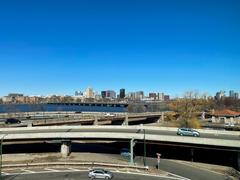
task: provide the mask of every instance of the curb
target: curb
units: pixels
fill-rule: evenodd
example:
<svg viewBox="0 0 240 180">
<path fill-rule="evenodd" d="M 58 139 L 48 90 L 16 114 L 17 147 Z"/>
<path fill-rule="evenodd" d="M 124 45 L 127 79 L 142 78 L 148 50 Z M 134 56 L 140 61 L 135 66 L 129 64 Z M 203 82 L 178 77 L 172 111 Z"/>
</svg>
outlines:
<svg viewBox="0 0 240 180">
<path fill-rule="evenodd" d="M 12 168 L 34 167 L 38 167 L 47 166 L 45 167 L 54 166 L 84 166 L 91 167 L 98 166 L 115 168 L 119 168 L 119 169 L 123 168 L 127 169 L 125 168 L 136 170 L 142 170 L 147 171 L 149 170 L 148 167 L 138 166 L 131 165 L 113 164 L 104 163 L 90 162 L 47 162 L 43 163 L 35 163 L 17 164 L 13 164 L 3 165 L 2 167 L 3 169 Z"/>
</svg>

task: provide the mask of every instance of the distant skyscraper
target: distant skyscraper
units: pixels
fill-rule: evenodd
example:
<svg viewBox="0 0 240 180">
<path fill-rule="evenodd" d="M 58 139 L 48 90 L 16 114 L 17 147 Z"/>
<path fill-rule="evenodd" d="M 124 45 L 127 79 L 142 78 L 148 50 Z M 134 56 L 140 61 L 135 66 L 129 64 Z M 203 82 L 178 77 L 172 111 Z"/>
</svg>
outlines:
<svg viewBox="0 0 240 180">
<path fill-rule="evenodd" d="M 120 89 L 120 98 L 123 99 L 125 98 L 125 89 Z"/>
<path fill-rule="evenodd" d="M 144 97 L 144 92 L 142 91 L 139 91 L 135 92 L 129 93 L 129 98 L 133 100 L 142 100 Z"/>
<path fill-rule="evenodd" d="M 112 90 L 107 90 L 106 93 L 106 98 L 108 98 L 115 99 L 116 97 L 116 92 Z"/>
<path fill-rule="evenodd" d="M 101 91 L 101 96 L 102 98 L 106 98 L 106 91 Z"/>
<path fill-rule="evenodd" d="M 92 88 L 88 87 L 86 90 L 85 94 L 86 98 L 94 98 L 94 93 Z"/>
<path fill-rule="evenodd" d="M 151 98 L 155 100 L 156 100 L 157 96 L 157 94 L 155 93 L 149 93 L 149 98 Z"/>
<path fill-rule="evenodd" d="M 164 93 L 158 93 L 158 100 L 163 101 L 164 101 Z"/>
<path fill-rule="evenodd" d="M 237 99 L 239 99 L 239 93 L 237 92 L 234 93 L 234 98 Z"/>
<path fill-rule="evenodd" d="M 221 92 L 217 92 L 215 98 L 216 100 L 220 100 L 224 98 L 225 96 L 225 91 L 219 91 Z"/>
<path fill-rule="evenodd" d="M 170 100 L 170 96 L 168 95 L 164 95 L 164 101 L 169 101 Z"/>
<path fill-rule="evenodd" d="M 235 98 L 235 92 L 232 90 L 230 90 L 229 93 L 229 97 L 234 98 Z"/>
<path fill-rule="evenodd" d="M 80 91 L 75 91 L 75 96 L 83 96 L 83 93 Z"/>
<path fill-rule="evenodd" d="M 106 98 L 115 99 L 116 97 L 116 92 L 112 90 L 107 90 L 105 91 L 101 91 L 101 94 L 102 98 Z"/>
</svg>

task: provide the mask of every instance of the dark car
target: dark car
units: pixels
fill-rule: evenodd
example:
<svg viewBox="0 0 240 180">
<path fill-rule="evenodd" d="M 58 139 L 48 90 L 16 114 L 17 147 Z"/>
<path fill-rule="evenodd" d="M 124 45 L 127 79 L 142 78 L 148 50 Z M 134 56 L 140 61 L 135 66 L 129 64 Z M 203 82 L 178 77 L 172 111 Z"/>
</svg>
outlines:
<svg viewBox="0 0 240 180">
<path fill-rule="evenodd" d="M 5 124 L 19 124 L 22 122 L 20 120 L 13 118 L 9 118 L 5 120 Z"/>
<path fill-rule="evenodd" d="M 177 135 L 186 136 L 190 136 L 199 137 L 200 135 L 201 134 L 197 131 L 190 128 L 179 128 L 177 132 Z"/>
<path fill-rule="evenodd" d="M 131 153 L 129 149 L 127 148 L 123 148 L 120 150 L 120 154 L 121 156 L 126 158 L 129 159 L 131 158 Z M 135 154 L 133 154 L 133 158 L 135 158 Z"/>
</svg>

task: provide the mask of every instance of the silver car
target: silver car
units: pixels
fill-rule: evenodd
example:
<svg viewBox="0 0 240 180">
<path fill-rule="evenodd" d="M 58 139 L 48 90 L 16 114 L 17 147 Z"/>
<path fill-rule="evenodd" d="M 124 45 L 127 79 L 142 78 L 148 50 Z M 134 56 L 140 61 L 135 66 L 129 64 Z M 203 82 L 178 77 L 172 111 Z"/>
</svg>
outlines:
<svg viewBox="0 0 240 180">
<path fill-rule="evenodd" d="M 179 128 L 177 132 L 177 135 L 185 136 L 189 136 L 200 137 L 200 133 L 198 131 L 188 128 Z"/>
<path fill-rule="evenodd" d="M 103 169 L 92 169 L 94 170 L 90 170 L 88 176 L 89 178 L 94 179 L 111 179 L 113 178 L 113 174 L 110 172 Z"/>
</svg>

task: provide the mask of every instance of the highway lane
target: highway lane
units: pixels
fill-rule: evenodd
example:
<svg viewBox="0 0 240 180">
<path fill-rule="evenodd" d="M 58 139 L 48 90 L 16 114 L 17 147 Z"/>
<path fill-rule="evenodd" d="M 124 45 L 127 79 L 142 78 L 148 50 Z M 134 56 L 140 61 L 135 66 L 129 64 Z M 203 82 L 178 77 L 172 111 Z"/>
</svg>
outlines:
<svg viewBox="0 0 240 180">
<path fill-rule="evenodd" d="M 153 180 L 164 180 L 168 179 L 183 180 L 190 180 L 188 179 L 197 180 L 209 179 L 214 180 L 223 180 L 228 178 L 229 176 L 212 171 L 207 168 L 200 168 L 196 166 L 192 166 L 183 162 L 174 161 L 174 160 L 161 159 L 160 166 L 160 173 L 158 173 L 158 177 L 153 176 L 149 176 L 143 172 L 133 172 L 129 173 L 123 172 L 116 172 L 116 170 L 111 170 L 114 176 L 113 180 L 146 180 L 144 179 Z M 27 168 L 11 170 L 7 175 L 4 170 L 4 180 L 33 180 L 31 179 L 40 180 L 44 179 L 59 180 L 79 180 L 84 179 L 84 180 L 88 179 L 88 171 L 86 170 L 75 168 L 58 168 L 50 167 L 45 169 L 37 168 Z M 147 158 L 147 165 L 150 167 L 155 168 L 156 163 L 156 159 L 152 158 Z M 135 159 L 138 163 L 142 163 L 142 159 L 143 158 L 139 157 Z"/>
<path fill-rule="evenodd" d="M 41 180 L 45 179 L 58 180 L 84 180 L 89 179 L 88 177 L 88 173 L 87 171 L 85 172 L 56 172 L 34 173 L 20 174 L 20 173 L 16 175 L 10 175 L 4 176 L 3 180 Z M 147 180 L 145 179 L 152 180 L 169 180 L 170 178 L 166 176 L 160 177 L 147 176 L 143 175 L 139 175 L 127 173 L 119 173 L 113 172 L 114 176 L 113 180 Z M 176 177 L 175 179 L 174 177 L 170 179 L 180 180 L 180 178 Z"/>
<path fill-rule="evenodd" d="M 165 171 L 182 176 L 190 179 L 197 180 L 209 180 L 207 179 L 216 180 L 225 180 L 226 178 L 227 177 L 223 175 L 209 170 L 207 168 L 205 169 L 200 169 L 200 168 L 188 165 L 183 162 L 181 163 L 173 160 L 161 159 L 160 165 L 160 169 L 164 171 Z M 155 167 L 157 163 L 155 158 L 147 158 L 147 165 L 150 166 Z M 142 159 L 139 158 L 135 160 L 139 163 L 142 163 Z"/>
<path fill-rule="evenodd" d="M 18 130 L 12 129 L 10 128 L 7 132 L 7 134 L 11 134 L 28 133 L 39 133 L 64 132 L 68 133 L 69 132 L 100 132 L 105 133 L 103 132 L 123 133 L 128 133 L 143 134 L 143 130 L 140 130 L 141 127 L 139 125 L 139 129 L 132 129 L 121 127 L 123 128 L 114 128 L 114 129 L 106 127 L 107 128 L 97 128 L 92 126 L 88 127 L 84 126 L 84 128 L 80 128 L 78 129 L 75 125 L 72 129 L 70 125 L 69 128 L 65 126 L 65 128 L 64 129 L 54 128 L 52 129 L 44 128 L 36 130 L 34 129 L 23 130 L 19 129 Z M 223 134 L 219 134 L 217 130 L 216 133 L 202 133 L 201 132 L 200 137 L 194 137 L 194 138 L 202 138 L 216 139 L 235 140 L 240 140 L 240 135 Z M 175 131 L 164 130 L 160 129 L 159 130 L 155 129 L 154 130 L 146 129 L 145 132 L 146 136 L 147 134 L 152 135 L 163 135 L 174 136 L 178 136 Z M 0 130 L 0 133 L 4 134 L 5 132 Z M 188 138 L 193 138 L 192 136 Z M 188 136 L 183 136 L 186 137 Z"/>
</svg>

